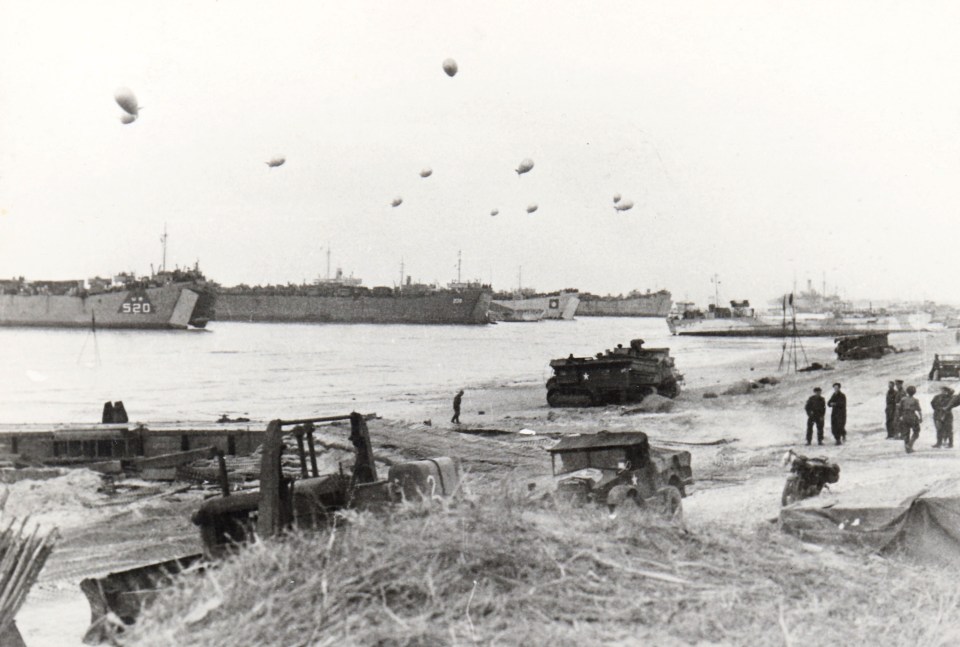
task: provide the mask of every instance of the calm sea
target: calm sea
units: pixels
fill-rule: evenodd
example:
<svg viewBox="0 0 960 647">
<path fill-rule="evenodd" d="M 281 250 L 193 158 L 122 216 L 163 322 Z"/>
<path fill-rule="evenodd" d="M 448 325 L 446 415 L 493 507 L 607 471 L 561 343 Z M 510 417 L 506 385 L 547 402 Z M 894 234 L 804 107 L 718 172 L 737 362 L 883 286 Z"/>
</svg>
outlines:
<svg viewBox="0 0 960 647">
<path fill-rule="evenodd" d="M 341 412 L 348 408 L 393 415 L 416 398 L 452 395 L 460 387 L 544 383 L 551 373 L 548 360 L 570 354 L 590 355 L 637 337 L 645 339 L 648 347 L 670 346 L 688 386 L 700 386 L 730 379 L 776 374 L 782 343 L 774 339 L 715 339 L 671 336 L 662 318 L 581 318 L 570 322 L 508 323 L 481 327 L 461 326 L 211 323 L 208 331 L 102 331 L 0 328 L 0 422 L 98 422 L 104 400 L 123 400 L 132 421 L 213 421 L 222 413 L 261 419 Z M 807 339 L 802 341 L 811 361 L 833 361 L 830 339 Z"/>
</svg>

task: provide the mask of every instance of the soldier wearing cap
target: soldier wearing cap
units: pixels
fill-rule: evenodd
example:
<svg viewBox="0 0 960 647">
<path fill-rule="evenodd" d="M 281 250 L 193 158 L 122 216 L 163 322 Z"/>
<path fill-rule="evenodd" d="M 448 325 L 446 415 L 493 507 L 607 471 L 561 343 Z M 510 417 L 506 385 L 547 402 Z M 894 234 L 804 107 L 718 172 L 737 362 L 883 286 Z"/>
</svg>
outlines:
<svg viewBox="0 0 960 647">
<path fill-rule="evenodd" d="M 947 386 L 941 386 L 941 393 L 935 396 L 931 401 L 931 405 L 934 411 L 934 421 L 937 435 L 936 444 L 932 447 L 937 448 L 943 447 L 953 448 L 953 419 L 952 408 L 960 404 L 960 398 L 955 397 L 952 389 Z"/>
<path fill-rule="evenodd" d="M 831 409 L 831 432 L 835 439 L 837 445 L 845 443 L 846 437 L 845 425 L 846 421 L 846 396 L 841 390 L 841 385 L 839 382 L 832 385 L 834 391 L 827 404 Z"/>
<path fill-rule="evenodd" d="M 885 421 L 887 435 L 887 439 L 897 439 L 895 420 L 895 414 L 898 392 L 894 381 L 888 382 L 888 390 L 886 394 Z"/>
<path fill-rule="evenodd" d="M 826 409 L 826 403 L 821 394 L 822 390 L 820 387 L 814 387 L 814 393 L 808 399 L 805 405 L 805 410 L 807 414 L 806 439 L 806 444 L 810 445 L 812 440 L 814 424 L 817 428 L 817 434 L 818 446 L 823 444 L 824 421 Z"/>
</svg>

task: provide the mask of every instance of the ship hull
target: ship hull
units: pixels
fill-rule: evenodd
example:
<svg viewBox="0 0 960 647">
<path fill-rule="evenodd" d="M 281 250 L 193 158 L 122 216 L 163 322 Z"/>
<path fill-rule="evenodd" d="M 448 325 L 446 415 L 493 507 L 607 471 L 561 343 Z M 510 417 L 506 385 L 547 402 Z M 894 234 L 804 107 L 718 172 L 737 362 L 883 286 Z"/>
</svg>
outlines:
<svg viewBox="0 0 960 647">
<path fill-rule="evenodd" d="M 491 292 L 483 290 L 465 290 L 461 292 L 448 292 L 382 297 L 366 296 L 272 295 L 254 295 L 223 293 L 218 296 L 216 308 L 216 319 L 223 321 L 331 323 L 363 323 L 386 324 L 400 323 L 421 324 L 486 324 L 490 321 L 487 313 L 491 300 Z"/>
<path fill-rule="evenodd" d="M 886 333 L 909 332 L 924 329 L 923 325 L 894 318 L 863 321 L 852 320 L 846 321 L 824 320 L 797 320 L 795 329 L 792 321 L 782 322 L 749 317 L 724 319 L 701 319 L 674 321 L 668 319 L 668 326 L 673 334 L 685 336 L 736 337 L 765 337 L 780 338 L 797 336 L 802 337 L 829 337 L 834 338 L 849 335 L 859 335 L 875 333 Z"/>
<path fill-rule="evenodd" d="M 659 292 L 634 297 L 616 298 L 603 297 L 592 299 L 581 299 L 576 312 L 576 316 L 610 316 L 633 317 L 665 317 L 669 314 L 672 304 L 672 295 L 664 290 Z"/>
<path fill-rule="evenodd" d="M 580 297 L 576 293 L 569 294 L 563 293 L 558 295 L 517 299 L 502 300 L 498 299 L 492 303 L 514 310 L 543 310 L 543 319 L 572 320 L 577 312 L 580 302 Z"/>
<path fill-rule="evenodd" d="M 200 299 L 200 292 L 181 285 L 170 284 L 164 286 L 122 291 L 108 292 L 84 296 L 50 295 L 0 295 L 0 326 L 30 327 L 128 329 L 186 329 L 191 325 L 197 303 Z"/>
</svg>

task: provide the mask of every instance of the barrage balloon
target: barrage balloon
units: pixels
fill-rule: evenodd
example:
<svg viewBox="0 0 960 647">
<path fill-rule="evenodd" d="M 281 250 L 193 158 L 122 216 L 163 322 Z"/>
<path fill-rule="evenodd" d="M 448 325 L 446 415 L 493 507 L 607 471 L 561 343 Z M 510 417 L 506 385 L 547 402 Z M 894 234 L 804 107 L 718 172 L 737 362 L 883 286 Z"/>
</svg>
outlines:
<svg viewBox="0 0 960 647">
<path fill-rule="evenodd" d="M 267 167 L 273 168 L 281 166 L 285 163 L 285 158 L 281 156 L 278 156 L 265 163 L 269 166 Z"/>
<path fill-rule="evenodd" d="M 422 178 L 426 178 L 431 176 L 433 172 L 431 168 L 428 167 L 424 168 L 420 171 L 420 177 Z"/>
<path fill-rule="evenodd" d="M 538 205 L 535 203 L 531 203 L 526 209 L 527 213 L 533 213 L 538 210 Z"/>
<path fill-rule="evenodd" d="M 617 211 L 626 211 L 631 209 L 634 205 L 631 200 L 623 200 L 614 206 Z"/>
<path fill-rule="evenodd" d="M 444 60 L 442 66 L 444 71 L 448 76 L 452 77 L 456 75 L 458 71 L 458 66 L 455 60 L 451 58 L 446 58 L 448 59 Z"/>
<path fill-rule="evenodd" d="M 518 176 L 528 172 L 534 167 L 534 163 L 532 159 L 528 158 L 524 158 L 521 162 L 516 170 Z"/>
<path fill-rule="evenodd" d="M 120 118 L 121 123 L 125 125 L 132 123 L 137 120 L 137 116 L 129 114 L 123 114 Z"/>
<path fill-rule="evenodd" d="M 496 216 L 499 214 L 499 210 L 497 209 L 493 209 L 490 213 L 491 216 Z"/>
<path fill-rule="evenodd" d="M 130 89 L 122 86 L 121 88 L 117 89 L 114 96 L 115 100 L 122 109 L 130 115 L 135 117 L 138 116 L 139 108 L 136 97 Z"/>
<path fill-rule="evenodd" d="M 396 207 L 402 204 L 403 203 L 403 199 L 401 197 L 397 197 L 392 200 L 391 205 L 392 207 Z"/>
<path fill-rule="evenodd" d="M 618 193 L 613 195 L 613 201 L 615 204 L 620 202 L 621 199 L 621 195 Z"/>
</svg>

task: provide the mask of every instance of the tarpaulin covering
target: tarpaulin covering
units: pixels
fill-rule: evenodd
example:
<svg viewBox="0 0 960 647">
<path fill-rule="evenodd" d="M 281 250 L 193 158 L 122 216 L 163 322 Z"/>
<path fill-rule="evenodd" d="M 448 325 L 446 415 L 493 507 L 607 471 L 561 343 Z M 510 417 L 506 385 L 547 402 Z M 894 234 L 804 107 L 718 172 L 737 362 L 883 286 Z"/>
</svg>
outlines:
<svg viewBox="0 0 960 647">
<path fill-rule="evenodd" d="M 884 554 L 900 554 L 923 561 L 960 565 L 960 481 L 940 482 L 895 506 L 885 507 L 845 507 L 841 505 L 817 508 L 815 499 L 782 509 L 779 517 L 781 529 L 807 542 L 865 548 Z"/>
</svg>

